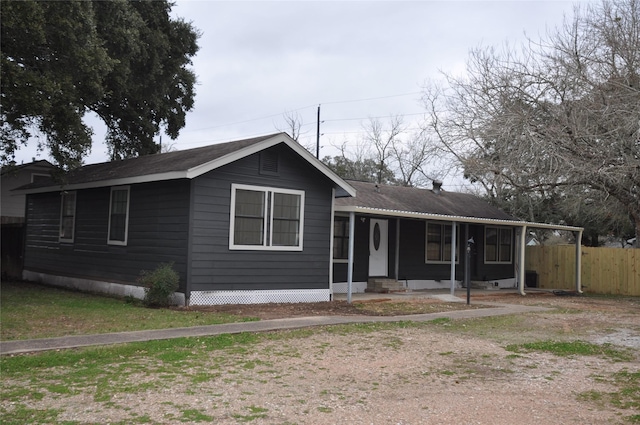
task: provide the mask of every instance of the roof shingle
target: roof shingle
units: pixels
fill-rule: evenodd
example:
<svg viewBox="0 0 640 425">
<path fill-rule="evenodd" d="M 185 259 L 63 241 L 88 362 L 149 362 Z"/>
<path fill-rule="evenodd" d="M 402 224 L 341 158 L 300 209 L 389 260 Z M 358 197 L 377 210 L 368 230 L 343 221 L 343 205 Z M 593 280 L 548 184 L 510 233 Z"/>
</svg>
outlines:
<svg viewBox="0 0 640 425">
<path fill-rule="evenodd" d="M 491 205 L 482 199 L 472 194 L 458 193 L 441 190 L 438 194 L 431 190 L 408 187 L 378 185 L 374 183 L 357 181 L 346 181 L 357 190 L 356 198 L 336 198 L 336 206 L 349 207 L 357 207 L 419 213 L 501 220 L 517 220 L 503 211 Z"/>
<path fill-rule="evenodd" d="M 83 184 L 144 176 L 189 170 L 193 168 L 207 163 L 239 150 L 264 141 L 280 134 L 277 133 L 258 137 L 223 143 L 185 150 L 149 155 L 133 158 L 87 165 L 72 171 L 64 176 L 65 185 Z M 53 180 L 35 182 L 19 189 L 29 189 L 39 187 L 57 186 L 61 184 Z"/>
<path fill-rule="evenodd" d="M 263 141 L 277 135 L 272 134 L 264 136 L 185 150 L 152 155 L 148 155 L 135 158 L 88 165 L 69 173 L 67 180 L 68 184 L 79 183 L 85 183 L 118 178 L 126 178 L 177 171 L 184 171 L 211 161 L 238 150 Z"/>
</svg>

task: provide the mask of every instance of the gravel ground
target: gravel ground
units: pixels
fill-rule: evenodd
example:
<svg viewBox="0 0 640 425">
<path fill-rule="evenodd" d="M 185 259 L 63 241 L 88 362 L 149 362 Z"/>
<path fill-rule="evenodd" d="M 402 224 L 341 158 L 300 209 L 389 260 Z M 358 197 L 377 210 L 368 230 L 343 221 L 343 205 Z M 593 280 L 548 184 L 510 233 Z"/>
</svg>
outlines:
<svg viewBox="0 0 640 425">
<path fill-rule="evenodd" d="M 588 424 L 629 423 L 623 418 L 640 412 L 618 408 L 583 395 L 619 391 L 606 378 L 619 371 L 640 372 L 639 356 L 629 363 L 588 356 L 562 357 L 536 352 L 515 354 L 503 348 L 509 343 L 556 337 L 584 340 L 640 349 L 640 317 L 637 299 L 626 302 L 561 297 L 526 301 L 562 308 L 552 312 L 526 315 L 533 330 L 523 334 L 501 327 L 480 332 L 448 331 L 446 325 L 387 329 L 368 333 L 316 330 L 308 336 L 265 341 L 244 347 L 247 351 L 234 349 L 212 352 L 210 359 L 197 365 L 187 364 L 181 374 L 168 378 L 142 371 L 131 372 L 118 385 L 150 383 L 148 390 L 117 392 L 107 401 L 98 398 L 93 387 L 78 393 L 46 392 L 40 400 L 29 400 L 29 409 L 60 409 L 57 421 L 77 424 L 110 423 L 321 424 Z M 3 387 L 35 389 L 30 381 L 3 380 Z M 16 403 L 3 401 L 0 405 L 9 416 Z"/>
</svg>

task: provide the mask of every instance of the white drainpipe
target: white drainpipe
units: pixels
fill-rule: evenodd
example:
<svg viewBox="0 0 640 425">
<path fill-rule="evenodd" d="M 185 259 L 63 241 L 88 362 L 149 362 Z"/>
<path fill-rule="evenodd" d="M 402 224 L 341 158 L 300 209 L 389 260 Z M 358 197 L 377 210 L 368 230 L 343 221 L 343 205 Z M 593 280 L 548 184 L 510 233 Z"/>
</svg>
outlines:
<svg viewBox="0 0 640 425">
<path fill-rule="evenodd" d="M 519 260 L 518 275 L 518 286 L 519 292 L 522 296 L 526 295 L 525 290 L 525 263 L 526 241 L 526 235 L 527 229 L 526 225 L 522 227 L 520 238 Z"/>
<path fill-rule="evenodd" d="M 354 238 L 355 216 L 355 212 L 349 212 L 349 230 L 348 253 L 347 294 L 347 301 L 350 305 L 352 301 L 352 289 L 353 275 Z"/>
<path fill-rule="evenodd" d="M 452 221 L 452 233 L 451 254 L 450 277 L 451 281 L 450 286 L 450 295 L 453 296 L 455 295 L 455 269 L 457 246 L 457 238 L 456 231 L 457 223 Z"/>
<path fill-rule="evenodd" d="M 575 283 L 576 285 L 576 289 L 577 293 L 582 294 L 583 292 L 581 286 L 581 242 L 583 230 L 579 230 L 579 231 L 574 233 L 574 235 L 577 233 L 576 238 L 576 271 L 575 269 L 576 277 Z"/>
</svg>

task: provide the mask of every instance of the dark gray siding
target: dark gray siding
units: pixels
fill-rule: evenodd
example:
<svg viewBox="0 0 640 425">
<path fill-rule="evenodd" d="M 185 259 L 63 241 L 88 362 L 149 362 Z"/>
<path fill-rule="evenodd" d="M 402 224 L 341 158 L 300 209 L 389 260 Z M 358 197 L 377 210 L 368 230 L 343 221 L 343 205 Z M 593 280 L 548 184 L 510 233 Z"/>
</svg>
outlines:
<svg viewBox="0 0 640 425">
<path fill-rule="evenodd" d="M 415 220 L 402 220 L 401 225 L 400 269 L 400 279 L 450 280 L 450 263 L 443 264 L 425 263 L 426 251 L 426 222 Z M 464 258 L 461 258 L 459 263 L 456 268 L 456 278 L 461 280 L 463 276 Z M 458 245 L 463 239 L 459 231 L 457 237 Z M 459 256 L 464 256 L 464 251 L 461 247 L 459 251 Z"/>
<path fill-rule="evenodd" d="M 182 287 L 186 281 L 189 192 L 190 185 L 188 179 L 131 185 L 128 236 L 127 246 L 107 245 L 110 188 L 87 189 L 77 191 L 75 231 L 74 243 L 59 243 L 58 237 L 60 214 L 60 193 L 50 193 L 29 195 L 27 201 L 27 230 L 25 256 L 25 269 L 53 274 L 134 284 L 141 270 L 152 270 L 161 262 L 174 262 L 176 270 L 181 274 Z"/>
<path fill-rule="evenodd" d="M 288 148 L 282 145 L 269 148 L 279 156 L 277 176 L 272 173 L 259 174 L 260 154 L 252 155 L 196 178 L 193 185 L 194 194 L 191 245 L 191 268 L 190 291 L 226 290 L 307 289 L 328 289 L 329 277 L 330 233 L 331 222 L 332 184 L 327 178 L 300 158 Z M 303 251 L 269 251 L 229 250 L 230 200 L 232 183 L 301 190 L 305 190 L 305 207 Z"/>
<path fill-rule="evenodd" d="M 421 220 L 408 220 L 402 219 L 400 225 L 399 280 L 450 280 L 450 263 L 434 264 L 425 262 L 426 238 L 426 222 Z M 514 274 L 513 264 L 484 264 L 484 226 L 469 225 L 469 237 L 473 237 L 476 242 L 472 247 L 471 258 L 471 280 L 491 280 L 507 278 L 512 278 Z M 368 275 L 369 219 L 365 217 L 356 216 L 355 224 L 354 269 L 353 281 L 367 281 Z M 459 249 L 459 261 L 456 265 L 456 280 L 463 280 L 466 249 L 465 229 L 464 224 L 458 226 L 457 237 Z M 394 278 L 396 218 L 389 218 L 389 276 Z M 337 262 L 334 266 L 334 282 L 347 282 L 347 264 Z M 365 218 L 364 223 L 360 218 Z"/>
<path fill-rule="evenodd" d="M 484 226 L 470 226 L 470 234 L 476 242 L 472 247 L 471 255 L 473 256 L 471 274 L 471 279 L 474 280 L 488 281 L 500 279 L 513 278 L 515 273 L 514 269 L 515 247 L 515 230 L 513 231 L 512 248 L 511 256 L 512 260 L 510 264 L 485 263 L 484 258 L 484 247 L 485 230 Z"/>
<path fill-rule="evenodd" d="M 402 220 L 401 225 L 400 268 L 400 279 L 413 279 L 446 280 L 450 279 L 450 263 L 441 264 L 425 263 L 425 252 L 426 222 L 415 220 Z M 513 277 L 514 272 L 513 264 L 484 264 L 484 226 L 478 225 L 469 225 L 469 238 L 473 237 L 475 242 L 472 246 L 471 253 L 471 280 L 492 280 Z M 456 280 L 463 280 L 466 257 L 466 249 L 465 224 L 458 225 L 457 236 L 459 262 L 456 265 Z"/>
</svg>

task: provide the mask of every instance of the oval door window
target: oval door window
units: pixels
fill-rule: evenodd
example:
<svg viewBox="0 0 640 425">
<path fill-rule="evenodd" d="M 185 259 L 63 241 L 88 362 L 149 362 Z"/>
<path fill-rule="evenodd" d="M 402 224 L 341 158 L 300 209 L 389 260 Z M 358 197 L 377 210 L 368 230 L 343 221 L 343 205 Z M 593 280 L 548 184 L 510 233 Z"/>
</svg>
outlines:
<svg viewBox="0 0 640 425">
<path fill-rule="evenodd" d="M 374 248 L 377 252 L 379 250 L 381 237 L 380 227 L 379 223 L 375 223 L 373 231 L 373 238 Z"/>
</svg>

